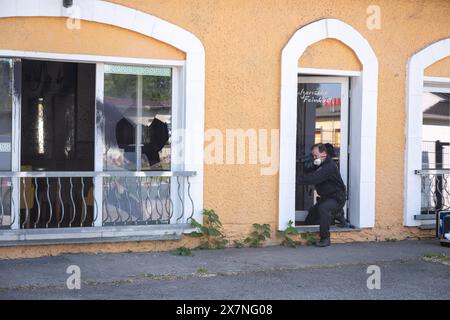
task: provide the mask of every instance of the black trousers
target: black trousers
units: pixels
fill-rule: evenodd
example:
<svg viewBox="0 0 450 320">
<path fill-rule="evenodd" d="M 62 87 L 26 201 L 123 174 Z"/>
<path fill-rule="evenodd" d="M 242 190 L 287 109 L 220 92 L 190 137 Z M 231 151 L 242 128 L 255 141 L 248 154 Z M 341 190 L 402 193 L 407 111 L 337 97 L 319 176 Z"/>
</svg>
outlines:
<svg viewBox="0 0 450 320">
<path fill-rule="evenodd" d="M 336 216 L 340 214 L 346 202 L 339 202 L 335 199 L 331 198 L 320 198 L 318 202 L 314 206 L 309 209 L 308 215 L 305 220 L 305 224 L 313 224 L 311 225 L 320 224 L 320 238 L 322 239 L 330 237 L 330 233 L 329 231 L 332 220 Z"/>
</svg>

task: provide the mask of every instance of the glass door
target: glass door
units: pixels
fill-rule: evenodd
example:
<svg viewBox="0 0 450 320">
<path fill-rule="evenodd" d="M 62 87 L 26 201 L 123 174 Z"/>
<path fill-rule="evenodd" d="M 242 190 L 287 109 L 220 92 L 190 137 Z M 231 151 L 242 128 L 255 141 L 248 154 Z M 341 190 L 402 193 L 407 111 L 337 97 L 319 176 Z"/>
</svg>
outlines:
<svg viewBox="0 0 450 320">
<path fill-rule="evenodd" d="M 348 89 L 348 78 L 338 77 L 298 77 L 297 131 L 296 154 L 297 163 L 296 168 L 297 177 L 306 173 L 303 161 L 301 160 L 310 154 L 312 146 L 317 143 L 330 143 L 334 148 L 335 153 L 332 158 L 337 164 L 340 169 L 341 175 L 346 186 L 348 187 L 348 130 L 349 126 Z M 312 186 L 296 185 L 296 221 L 304 221 L 309 208 L 314 205 L 317 196 Z M 348 208 L 344 208 L 345 213 Z"/>
</svg>

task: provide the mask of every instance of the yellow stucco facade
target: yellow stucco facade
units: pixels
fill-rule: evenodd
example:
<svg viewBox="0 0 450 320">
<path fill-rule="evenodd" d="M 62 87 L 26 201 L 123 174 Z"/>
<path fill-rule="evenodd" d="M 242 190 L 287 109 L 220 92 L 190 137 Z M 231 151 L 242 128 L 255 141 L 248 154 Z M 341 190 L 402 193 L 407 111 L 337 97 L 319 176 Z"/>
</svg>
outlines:
<svg viewBox="0 0 450 320">
<path fill-rule="evenodd" d="M 205 129 L 214 128 L 224 131 L 230 128 L 280 129 L 280 93 L 281 51 L 296 30 L 314 21 L 325 18 L 336 18 L 352 26 L 366 39 L 376 54 L 379 64 L 377 134 L 376 160 L 376 182 L 375 227 L 353 232 L 332 233 L 332 240 L 336 242 L 351 241 L 367 241 L 432 237 L 434 231 L 403 226 L 404 187 L 405 101 L 406 70 L 408 59 L 417 51 L 438 40 L 450 37 L 450 2 L 443 0 L 426 1 L 382 0 L 377 2 L 381 9 L 381 29 L 369 30 L 366 24 L 368 14 L 366 10 L 372 1 L 328 0 L 317 2 L 298 0 L 271 1 L 205 0 L 136 1 L 118 0 L 112 2 L 146 12 L 179 26 L 197 36 L 203 44 L 206 56 Z M 186 59 L 184 53 L 168 45 L 128 30 L 92 22 L 82 21 L 80 30 L 67 30 L 64 18 L 0 18 L 0 50 L 16 50 L 178 60 Z M 253 223 L 268 223 L 274 231 L 278 223 L 278 175 L 264 176 L 260 175 L 260 165 L 214 165 L 204 165 L 204 207 L 216 209 L 224 225 L 224 232 L 230 240 L 242 240 L 251 230 Z M 0 257 L 6 258 L 60 254 L 64 252 L 108 252 L 170 250 L 183 245 L 195 246 L 197 241 L 185 235 L 182 240 L 95 244 L 0 247 Z M 361 65 L 353 51 L 337 40 L 326 39 L 310 46 L 299 60 L 299 67 L 360 71 Z M 426 76 L 450 77 L 450 56 L 425 69 Z M 279 243 L 274 232 L 269 244 Z"/>
<path fill-rule="evenodd" d="M 23 17 L 21 18 L 6 18 L 0 19 L 0 28 L 3 32 L 1 43 L 2 49 L 48 52 L 71 54 L 81 54 L 124 57 L 181 60 L 185 59 L 184 53 L 164 43 L 128 30 L 84 20 L 80 29 L 70 29 L 66 27 L 67 20 L 63 18 L 49 17 Z"/>
<path fill-rule="evenodd" d="M 362 69 L 361 64 L 353 51 L 348 47 L 339 41 L 334 39 L 326 39 L 317 42 L 307 48 L 300 58 L 298 63 L 298 67 L 303 68 L 316 68 L 323 69 L 342 70 L 361 71 Z M 336 57 L 340 57 L 337 60 Z"/>
<path fill-rule="evenodd" d="M 424 70 L 424 76 L 441 77 L 448 77 L 449 72 L 450 68 L 450 57 L 447 57 L 436 62 Z"/>
</svg>

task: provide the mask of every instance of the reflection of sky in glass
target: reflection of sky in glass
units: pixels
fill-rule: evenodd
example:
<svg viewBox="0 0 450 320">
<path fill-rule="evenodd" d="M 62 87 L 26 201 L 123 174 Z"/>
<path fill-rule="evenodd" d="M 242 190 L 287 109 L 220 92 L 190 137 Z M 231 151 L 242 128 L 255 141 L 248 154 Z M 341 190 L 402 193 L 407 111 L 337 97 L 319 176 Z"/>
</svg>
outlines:
<svg viewBox="0 0 450 320">
<path fill-rule="evenodd" d="M 313 106 L 316 108 L 317 116 L 321 116 L 330 115 L 336 116 L 340 112 L 341 96 L 341 85 L 336 83 L 310 83 L 300 90 L 298 94 L 301 101 L 306 102 L 308 108 L 309 107 Z"/>
<path fill-rule="evenodd" d="M 422 99 L 423 124 L 422 125 L 422 168 L 435 168 L 439 166 L 442 168 L 450 168 L 450 147 L 448 146 L 442 145 L 442 162 L 439 162 L 436 158 L 436 148 L 440 149 L 437 141 L 444 142 L 442 143 L 450 142 L 450 93 L 432 92 L 424 92 Z"/>
<path fill-rule="evenodd" d="M 319 86 L 320 90 L 327 92 L 327 97 L 340 97 L 341 88 L 340 84 L 321 83 Z"/>
<path fill-rule="evenodd" d="M 315 115 L 315 122 L 314 126 L 315 132 L 304 133 L 311 137 L 313 134 L 313 139 L 310 143 L 331 143 L 335 148 L 336 153 L 338 156 L 341 144 L 341 83 L 300 83 L 298 94 L 300 102 L 311 112 Z"/>
<path fill-rule="evenodd" d="M 306 91 L 309 95 L 313 95 L 317 97 L 327 98 L 340 97 L 340 84 L 332 83 L 322 83 L 318 84 L 312 83 L 308 83 L 310 84 L 306 84 Z M 300 96 L 303 90 L 304 94 L 306 92 L 302 89 L 299 93 Z"/>
<path fill-rule="evenodd" d="M 428 92 L 424 92 L 423 96 L 423 100 L 422 111 L 423 112 L 430 108 L 432 106 L 437 104 L 438 102 L 445 101 L 446 99 L 437 95 L 434 93 Z"/>
</svg>

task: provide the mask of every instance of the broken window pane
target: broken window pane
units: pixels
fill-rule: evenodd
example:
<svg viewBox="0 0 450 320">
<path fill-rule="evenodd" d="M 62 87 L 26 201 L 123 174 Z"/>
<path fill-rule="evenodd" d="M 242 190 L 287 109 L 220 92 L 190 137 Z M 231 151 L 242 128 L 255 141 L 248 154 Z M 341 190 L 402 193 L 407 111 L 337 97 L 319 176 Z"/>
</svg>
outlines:
<svg viewBox="0 0 450 320">
<path fill-rule="evenodd" d="M 128 170 L 132 171 L 151 170 L 170 170 L 170 140 L 172 97 L 172 83 L 171 68 L 166 68 L 131 66 L 105 65 L 104 92 L 105 127 L 105 141 L 104 170 L 108 171 L 115 170 Z"/>
</svg>

